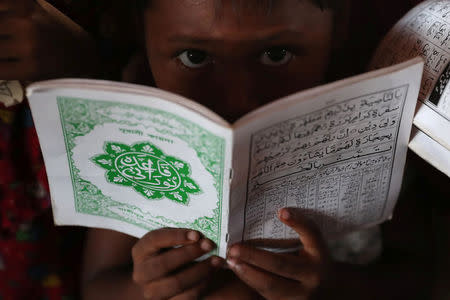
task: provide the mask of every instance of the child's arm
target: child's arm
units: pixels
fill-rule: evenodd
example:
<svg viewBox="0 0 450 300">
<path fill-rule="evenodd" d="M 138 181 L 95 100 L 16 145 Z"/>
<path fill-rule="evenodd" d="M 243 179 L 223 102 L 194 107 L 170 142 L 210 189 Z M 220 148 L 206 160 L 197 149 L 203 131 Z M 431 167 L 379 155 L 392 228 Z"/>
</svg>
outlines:
<svg viewBox="0 0 450 300">
<path fill-rule="evenodd" d="M 228 263 L 239 278 L 255 290 L 266 299 L 272 300 L 279 299 L 309 299 L 323 280 L 326 273 L 329 260 L 325 244 L 319 231 L 314 224 L 305 219 L 297 209 L 289 208 L 280 209 L 279 217 L 282 222 L 296 231 L 298 234 L 303 246 L 301 250 L 296 254 L 279 254 L 261 250 L 256 248 L 244 245 L 235 245 L 231 247 L 228 253 Z"/>
<path fill-rule="evenodd" d="M 0 5 L 0 79 L 31 81 L 63 76 L 95 76 L 98 70 L 98 61 L 93 40 L 79 27 L 73 23 L 51 6 L 40 0 L 43 6 L 32 0 L 1 0 Z"/>
<path fill-rule="evenodd" d="M 131 249 L 136 242 L 136 238 L 120 233 L 114 231 L 98 229 L 89 229 L 85 243 L 81 288 L 83 299 L 143 299 L 137 285 L 133 284 L 131 275 L 132 271 Z"/>
</svg>

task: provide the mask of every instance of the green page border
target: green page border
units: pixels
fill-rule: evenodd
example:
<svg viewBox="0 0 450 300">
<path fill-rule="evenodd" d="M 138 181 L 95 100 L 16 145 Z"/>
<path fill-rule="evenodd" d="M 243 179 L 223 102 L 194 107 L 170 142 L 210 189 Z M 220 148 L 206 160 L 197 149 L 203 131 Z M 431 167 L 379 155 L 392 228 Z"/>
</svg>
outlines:
<svg viewBox="0 0 450 300">
<path fill-rule="evenodd" d="M 57 97 L 57 102 L 68 158 L 69 167 L 71 174 L 75 204 L 75 210 L 80 213 L 111 218 L 135 225 L 146 230 L 151 230 L 171 224 L 175 227 L 199 230 L 216 243 L 219 249 L 220 245 L 223 197 L 225 149 L 225 139 L 213 134 L 198 125 L 169 112 L 138 105 L 116 102 L 64 97 Z M 151 127 L 163 136 L 174 136 L 186 142 L 191 148 L 195 150 L 201 162 L 205 168 L 213 177 L 219 200 L 215 209 L 213 217 L 201 217 L 192 222 L 177 222 L 161 216 L 155 216 L 142 212 L 137 206 L 121 203 L 105 195 L 93 184 L 79 175 L 80 171 L 75 165 L 73 158 L 73 150 L 76 145 L 75 141 L 77 137 L 84 136 L 93 130 L 96 126 L 108 123 L 114 123 L 134 127 L 143 124 L 138 120 L 144 120 L 141 116 L 137 116 L 133 112 L 147 112 L 146 120 L 161 124 L 161 128 Z M 125 109 L 126 121 L 119 121 L 108 116 L 108 110 L 113 108 Z M 114 207 L 126 213 L 127 217 L 114 213 L 108 207 Z M 160 118 L 170 120 L 170 124 L 163 124 Z M 179 130 L 186 131 L 182 134 L 171 132 L 171 130 Z M 158 220 L 166 223 L 161 225 Z"/>
</svg>

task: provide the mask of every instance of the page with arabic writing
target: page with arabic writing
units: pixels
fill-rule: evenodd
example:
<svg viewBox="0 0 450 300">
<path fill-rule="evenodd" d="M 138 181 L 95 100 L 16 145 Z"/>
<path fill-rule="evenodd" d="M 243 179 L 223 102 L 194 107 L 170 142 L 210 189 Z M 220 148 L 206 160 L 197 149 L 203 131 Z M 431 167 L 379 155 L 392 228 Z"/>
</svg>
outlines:
<svg viewBox="0 0 450 300">
<path fill-rule="evenodd" d="M 450 151 L 450 87 L 449 83 L 450 79 L 450 0 L 429 0 L 421 3 L 409 12 L 391 29 L 378 48 L 371 63 L 370 70 L 395 64 L 417 56 L 423 57 L 425 61 L 424 73 L 419 96 L 420 104 L 414 119 L 414 125 L 422 132 L 420 136 L 426 135 L 432 139 L 418 138 L 412 143 L 410 148 L 423 158 L 446 174 L 450 174 L 447 164 L 438 164 L 432 153 L 437 152 L 443 152 L 438 148 L 443 147 Z M 446 155 L 442 160 L 449 160 L 450 156 Z"/>
<path fill-rule="evenodd" d="M 54 218 L 57 225 L 76 225 L 116 230 L 139 238 L 150 230 L 167 227 L 191 228 L 201 231 L 218 245 L 218 254 L 225 256 L 228 213 L 229 181 L 232 134 L 231 128 L 220 125 L 199 113 L 176 102 L 188 102 L 169 93 L 149 88 L 114 83 L 115 91 L 109 91 L 105 82 L 69 80 L 34 84 L 27 89 L 28 97 L 41 146 L 49 181 Z"/>
<path fill-rule="evenodd" d="M 379 223 L 391 217 L 400 189 L 410 133 L 423 67 L 422 59 L 416 59 L 391 68 L 369 73 L 327 85 L 288 97 L 260 109 L 236 123 L 233 165 L 234 174 L 232 184 L 230 211 L 230 242 L 241 240 L 280 239 L 296 238 L 296 234 L 277 219 L 277 211 L 284 207 L 298 207 L 303 209 L 306 216 L 313 217 L 327 237 Z"/>
</svg>

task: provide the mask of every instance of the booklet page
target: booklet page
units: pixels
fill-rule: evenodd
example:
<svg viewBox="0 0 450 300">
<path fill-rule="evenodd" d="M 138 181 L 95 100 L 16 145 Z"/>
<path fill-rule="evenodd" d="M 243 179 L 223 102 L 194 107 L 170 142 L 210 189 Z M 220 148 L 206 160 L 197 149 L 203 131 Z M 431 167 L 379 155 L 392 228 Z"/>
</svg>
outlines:
<svg viewBox="0 0 450 300">
<path fill-rule="evenodd" d="M 425 61 L 424 73 L 419 98 L 424 104 L 420 106 L 414 120 L 414 124 L 421 130 L 446 148 L 450 150 L 450 85 L 448 85 L 450 77 L 450 0 L 431 0 L 421 3 L 400 20 L 391 30 L 382 42 L 375 54 L 370 68 L 372 69 L 389 66 L 417 56 L 423 57 Z"/>
<path fill-rule="evenodd" d="M 302 209 L 305 215 L 314 219 L 326 236 L 332 236 L 382 222 L 390 217 L 400 189 L 408 142 L 420 81 L 423 63 L 419 63 L 402 71 L 334 89 L 330 92 L 299 99 L 286 99 L 287 105 L 278 108 L 274 105 L 272 111 L 266 110 L 266 114 L 238 128 L 235 139 L 237 147 L 233 153 L 247 153 L 248 165 L 247 174 L 238 173 L 233 181 L 231 210 L 244 210 L 244 223 L 241 237 L 245 240 L 264 239 L 283 239 L 296 238 L 297 234 L 278 220 L 277 211 L 284 207 L 297 207 Z M 234 158 L 234 163 L 241 167 L 246 165 L 240 155 Z M 245 187 L 240 185 L 245 175 Z M 234 227 L 234 234 L 238 235 L 238 229 Z M 236 222 L 230 222 L 230 226 L 235 226 Z M 234 185 L 241 186 L 234 189 Z"/>
<path fill-rule="evenodd" d="M 226 244 L 225 237 L 227 225 L 229 189 L 228 176 L 230 167 L 231 129 L 224 128 L 181 106 L 153 97 L 78 89 L 40 90 L 35 88 L 29 99 L 44 157 L 50 184 L 55 221 L 58 225 L 78 225 L 111 229 L 140 237 L 150 230 L 165 227 L 192 228 L 200 231 L 217 243 L 221 255 L 225 254 Z"/>
<path fill-rule="evenodd" d="M 409 144 L 409 148 L 420 155 L 424 159 L 436 168 L 440 170 L 450 178 L 450 150 L 449 150 L 421 131 L 415 128 L 412 134 L 411 140 Z"/>
</svg>

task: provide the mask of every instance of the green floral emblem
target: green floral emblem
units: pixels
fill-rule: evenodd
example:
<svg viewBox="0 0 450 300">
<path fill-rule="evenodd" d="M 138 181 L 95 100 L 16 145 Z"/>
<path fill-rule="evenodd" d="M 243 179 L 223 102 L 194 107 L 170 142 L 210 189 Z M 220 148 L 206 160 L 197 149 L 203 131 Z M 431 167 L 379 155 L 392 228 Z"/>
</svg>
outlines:
<svg viewBox="0 0 450 300">
<path fill-rule="evenodd" d="M 187 205 L 189 201 L 189 194 L 195 194 L 201 191 L 199 186 L 194 180 L 189 177 L 190 173 L 190 167 L 188 163 L 174 157 L 164 155 L 162 151 L 153 144 L 146 142 L 139 143 L 129 146 L 121 143 L 111 142 L 106 142 L 104 146 L 105 153 L 91 158 L 94 163 L 107 170 L 106 177 L 107 181 L 114 184 L 133 187 L 135 191 L 141 194 L 148 199 L 153 200 L 161 199 L 165 197 L 178 203 Z"/>
</svg>

